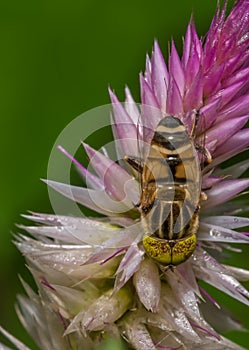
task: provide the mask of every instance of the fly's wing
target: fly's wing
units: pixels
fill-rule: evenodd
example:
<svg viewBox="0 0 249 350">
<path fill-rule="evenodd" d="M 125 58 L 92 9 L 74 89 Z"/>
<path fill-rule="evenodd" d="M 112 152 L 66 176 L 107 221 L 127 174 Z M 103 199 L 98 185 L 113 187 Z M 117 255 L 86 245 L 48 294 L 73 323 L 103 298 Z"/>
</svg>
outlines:
<svg viewBox="0 0 249 350">
<path fill-rule="evenodd" d="M 185 194 L 184 199 L 181 203 L 180 208 L 180 212 L 175 224 L 174 229 L 174 233 L 178 233 L 182 231 L 189 223 L 194 214 L 198 209 L 200 199 L 201 189 L 201 169 L 199 159 L 197 153 L 193 144 L 192 143 L 191 139 L 189 139 L 190 146 L 189 150 L 193 152 L 188 155 L 190 159 L 184 159 L 184 155 L 182 155 L 183 159 L 183 163 L 186 179 L 185 184 L 183 188 Z"/>
<path fill-rule="evenodd" d="M 186 132 L 185 139 L 186 147 L 185 145 L 186 152 L 179 153 L 180 154 L 184 168 L 186 180 L 185 187 L 185 198 L 182 204 L 179 216 L 175 224 L 174 231 L 175 233 L 179 233 L 190 221 L 194 214 L 198 209 L 200 199 L 202 179 L 202 172 L 206 161 L 208 157 L 208 152 L 205 147 L 205 133 L 202 131 L 205 130 L 205 119 L 204 115 L 198 112 L 194 112 L 196 113 L 192 113 L 192 120 L 193 126 L 191 131 Z"/>
<path fill-rule="evenodd" d="M 175 150 L 174 146 L 171 142 L 173 133 L 180 124 L 180 121 L 172 116 L 163 116 L 153 132 L 153 136 L 148 148 L 142 176 L 142 182 L 143 190 L 141 196 L 141 209 L 150 229 L 150 233 L 162 232 L 165 221 L 170 213 L 175 194 L 174 177 L 171 167 L 175 167 L 170 162 L 174 155 L 172 152 L 172 146 Z M 145 130 L 150 132 L 151 129 L 147 127 Z"/>
</svg>

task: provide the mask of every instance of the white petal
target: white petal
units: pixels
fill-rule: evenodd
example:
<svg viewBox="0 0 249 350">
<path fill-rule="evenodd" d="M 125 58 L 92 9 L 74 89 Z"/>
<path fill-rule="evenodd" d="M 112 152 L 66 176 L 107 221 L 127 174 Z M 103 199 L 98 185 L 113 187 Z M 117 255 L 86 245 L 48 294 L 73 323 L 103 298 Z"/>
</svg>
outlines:
<svg viewBox="0 0 249 350">
<path fill-rule="evenodd" d="M 249 281 L 249 270 L 244 270 L 246 269 L 239 268 L 232 266 L 227 265 L 223 265 L 229 272 L 229 274 L 240 281 Z"/>
<path fill-rule="evenodd" d="M 116 277 L 114 290 L 115 292 L 121 288 L 134 274 L 139 268 L 140 264 L 143 259 L 144 252 L 140 249 L 139 249 L 137 245 L 133 245 L 128 248 L 128 249 L 120 264 L 118 269 L 116 273 Z"/>
<path fill-rule="evenodd" d="M 176 299 L 178 300 L 185 309 L 186 311 L 193 319 L 198 320 L 200 319 L 200 314 L 198 305 L 198 301 L 193 291 L 186 285 L 184 280 L 182 280 L 181 276 L 177 271 L 171 272 L 173 271 L 168 271 L 165 275 L 168 283 L 175 294 Z"/>
<path fill-rule="evenodd" d="M 223 227 L 231 229 L 236 228 L 247 226 L 249 225 L 249 218 L 234 216 L 222 215 L 224 216 L 213 216 L 203 217 L 201 220 L 202 222 L 219 226 L 223 226 Z"/>
<path fill-rule="evenodd" d="M 13 336 L 3 328 L 0 325 L 0 331 L 6 338 L 10 340 L 11 344 L 12 342 L 18 350 L 32 350 L 26 346 L 16 338 Z M 11 350 L 10 348 L 1 343 L 0 344 L 0 349 L 3 350 Z"/>
<path fill-rule="evenodd" d="M 115 255 L 124 252 L 130 246 L 135 245 L 141 240 L 144 231 L 142 223 L 138 222 L 133 225 L 119 231 L 118 234 L 104 242 L 99 249 L 97 249 L 89 261 L 90 263 L 100 261 L 111 258 L 113 254 Z"/>
<path fill-rule="evenodd" d="M 159 315 L 164 318 L 172 325 L 173 329 L 179 333 L 184 337 L 194 342 L 200 343 L 201 341 L 198 335 L 194 330 L 190 323 L 184 310 L 180 303 L 176 299 L 174 293 L 168 285 L 162 284 L 161 299 L 159 305 Z"/>
<path fill-rule="evenodd" d="M 134 206 L 133 204 L 127 205 L 127 203 L 121 201 L 117 201 L 111 198 L 105 191 L 101 191 L 84 188 L 48 180 L 42 180 L 48 185 L 52 188 L 66 197 L 76 202 L 105 215 L 109 215 L 110 216 L 125 212 L 133 208 Z"/>
<path fill-rule="evenodd" d="M 134 278 L 134 284 L 138 295 L 140 300 L 148 311 L 156 312 L 160 298 L 161 290 L 161 284 L 157 265 L 150 259 L 146 258 L 141 262 L 139 270 L 135 273 Z"/>
<path fill-rule="evenodd" d="M 230 243 L 249 243 L 249 237 L 245 235 L 244 234 L 230 229 L 219 226 L 214 225 L 205 223 L 202 222 L 200 225 L 198 235 L 198 240 L 205 241 L 221 242 Z"/>
<path fill-rule="evenodd" d="M 245 330 L 242 326 L 241 322 L 240 322 L 236 320 L 236 315 L 227 310 L 228 309 L 222 308 L 218 309 L 217 307 L 208 300 L 206 300 L 206 301 L 200 304 L 200 309 L 205 318 L 205 320 L 209 323 L 220 333 L 224 333 L 230 331 L 245 331 Z"/>
<path fill-rule="evenodd" d="M 96 220 L 82 219 L 75 223 L 75 224 L 63 226 L 28 226 L 18 225 L 18 227 L 25 230 L 31 234 L 36 237 L 43 236 L 53 238 L 59 241 L 64 242 L 70 243 L 79 244 L 83 242 L 89 244 L 95 245 L 97 244 L 99 245 L 113 236 L 120 230 L 109 224 L 99 222 Z"/>
<path fill-rule="evenodd" d="M 64 334 L 68 334 L 74 331 L 78 330 L 87 331 L 85 330 L 95 331 L 104 329 L 105 324 L 112 323 L 119 319 L 128 309 L 132 304 L 132 295 L 128 288 L 123 288 L 114 295 L 112 296 L 113 290 L 111 290 L 102 295 L 85 310 L 78 313 L 69 326 Z"/>
<path fill-rule="evenodd" d="M 181 280 L 185 282 L 182 282 L 187 285 L 189 289 L 193 291 L 199 298 L 200 299 L 202 299 L 202 296 L 199 289 L 199 286 L 196 279 L 193 269 L 192 265 L 191 258 L 183 264 L 178 265 L 176 271 L 180 273 L 181 277 Z"/>
<path fill-rule="evenodd" d="M 229 176 L 230 179 L 235 179 L 240 177 L 249 167 L 249 163 L 248 159 L 243 161 L 242 161 L 224 169 L 218 169 L 214 171 L 215 176 Z"/>
<path fill-rule="evenodd" d="M 193 255 L 193 265 L 197 278 L 198 278 L 210 284 L 234 298 L 245 304 L 249 306 L 249 293 L 235 278 L 230 275 L 228 271 L 206 252 L 201 250 L 200 248 L 197 248 Z"/>
<path fill-rule="evenodd" d="M 140 322 L 140 320 L 137 316 L 135 312 L 133 313 L 130 312 L 122 321 L 122 331 L 124 337 L 127 338 L 132 347 L 137 350 L 156 350 L 156 348 L 152 340 L 149 332 L 144 323 Z"/>
</svg>

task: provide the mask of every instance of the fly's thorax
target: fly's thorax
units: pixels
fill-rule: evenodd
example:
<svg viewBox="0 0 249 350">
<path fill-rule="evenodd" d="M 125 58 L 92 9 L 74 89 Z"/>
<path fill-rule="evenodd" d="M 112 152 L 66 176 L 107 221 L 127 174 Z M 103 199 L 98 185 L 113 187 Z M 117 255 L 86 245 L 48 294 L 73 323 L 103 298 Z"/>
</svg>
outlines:
<svg viewBox="0 0 249 350">
<path fill-rule="evenodd" d="M 162 153 L 168 153 L 173 152 L 178 149 L 184 148 L 185 146 L 189 144 L 189 137 L 184 126 L 179 119 L 171 116 L 166 116 L 158 124 L 153 137 L 151 144 L 152 146 L 157 145 L 162 151 Z"/>
<path fill-rule="evenodd" d="M 180 121 L 180 120 L 173 117 L 165 117 L 159 124 L 154 134 L 151 144 L 150 150 L 146 159 L 143 175 L 143 183 L 153 179 L 156 183 L 156 188 L 160 187 L 167 186 L 170 181 L 176 184 L 187 184 L 193 196 L 198 199 L 200 191 L 201 175 L 199 160 L 197 154 L 193 141 L 188 135 L 184 126 Z"/>
</svg>

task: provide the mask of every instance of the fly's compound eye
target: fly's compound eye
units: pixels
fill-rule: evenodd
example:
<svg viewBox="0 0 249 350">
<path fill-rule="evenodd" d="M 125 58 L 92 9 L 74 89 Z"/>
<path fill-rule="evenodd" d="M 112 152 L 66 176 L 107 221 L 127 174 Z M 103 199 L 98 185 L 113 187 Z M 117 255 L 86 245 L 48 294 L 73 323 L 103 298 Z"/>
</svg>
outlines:
<svg viewBox="0 0 249 350">
<path fill-rule="evenodd" d="M 143 245 L 146 252 L 148 256 L 157 262 L 163 265 L 168 266 L 177 265 L 182 263 L 190 257 L 194 251 L 196 247 L 196 236 L 197 235 L 193 234 L 188 236 L 181 239 L 171 240 L 166 240 L 155 237 L 153 237 L 146 235 L 143 238 Z"/>
</svg>

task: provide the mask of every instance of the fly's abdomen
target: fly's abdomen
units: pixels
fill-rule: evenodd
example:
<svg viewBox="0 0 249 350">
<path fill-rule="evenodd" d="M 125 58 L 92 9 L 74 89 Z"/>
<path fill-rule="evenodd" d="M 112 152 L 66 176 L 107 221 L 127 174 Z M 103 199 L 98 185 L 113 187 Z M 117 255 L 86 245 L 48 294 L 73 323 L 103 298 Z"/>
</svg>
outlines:
<svg viewBox="0 0 249 350">
<path fill-rule="evenodd" d="M 143 213 L 144 220 L 146 221 L 149 232 L 158 237 L 162 239 L 170 240 L 171 239 L 178 239 L 188 235 L 189 233 L 190 222 L 195 214 L 196 209 L 193 205 L 188 199 L 188 196 L 186 196 L 187 190 L 182 188 L 178 186 L 174 186 L 170 187 L 165 187 L 161 189 L 157 193 L 157 195 L 152 208 L 149 213 Z"/>
</svg>

